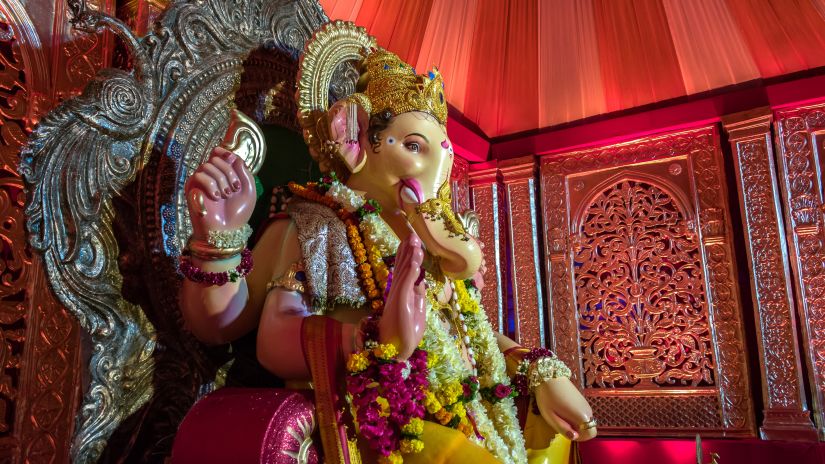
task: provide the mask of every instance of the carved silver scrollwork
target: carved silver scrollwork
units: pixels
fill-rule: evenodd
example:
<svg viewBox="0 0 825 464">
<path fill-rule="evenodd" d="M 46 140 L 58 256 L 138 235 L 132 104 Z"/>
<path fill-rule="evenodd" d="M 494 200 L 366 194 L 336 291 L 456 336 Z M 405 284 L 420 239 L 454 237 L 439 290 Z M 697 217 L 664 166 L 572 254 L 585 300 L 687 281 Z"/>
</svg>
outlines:
<svg viewBox="0 0 825 464">
<path fill-rule="evenodd" d="M 71 457 L 74 462 L 94 462 L 104 455 L 138 455 L 138 460 L 165 455 L 180 420 L 205 387 L 220 382 L 220 366 L 227 358 L 225 353 L 208 352 L 183 329 L 177 306 L 178 279 L 175 269 L 181 246 L 188 235 L 186 208 L 181 200 L 184 181 L 228 132 L 230 101 L 240 82 L 245 56 L 262 47 L 276 50 L 294 62 L 310 35 L 328 19 L 316 1 L 206 0 L 173 3 L 150 34 L 138 39 L 118 20 L 87 8 L 83 0 L 68 0 L 75 28 L 95 34 L 106 28 L 118 35 L 132 55 L 133 71 L 103 70 L 79 97 L 68 100 L 44 118 L 23 151 L 20 169 L 30 190 L 26 209 L 31 246 L 42 254 L 54 293 L 80 322 L 90 341 L 89 380 L 76 428 Z M 247 144 L 263 142 L 247 133 Z M 332 82 L 339 89 L 354 83 Z M 345 71 L 340 79 L 351 78 Z"/>
</svg>

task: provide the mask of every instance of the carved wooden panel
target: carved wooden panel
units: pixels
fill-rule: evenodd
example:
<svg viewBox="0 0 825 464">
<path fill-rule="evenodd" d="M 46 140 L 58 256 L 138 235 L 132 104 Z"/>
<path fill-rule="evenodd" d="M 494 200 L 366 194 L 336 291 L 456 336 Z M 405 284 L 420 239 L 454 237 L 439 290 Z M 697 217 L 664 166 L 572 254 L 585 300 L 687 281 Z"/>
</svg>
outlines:
<svg viewBox="0 0 825 464">
<path fill-rule="evenodd" d="M 78 92 L 105 61 L 107 45 L 96 38 L 87 38 L 69 30 L 66 2 L 0 0 L 0 107 L 0 267 L 0 421 L 0 462 L 68 462 L 68 451 L 79 403 L 81 367 L 80 359 L 80 331 L 76 320 L 54 298 L 38 258 L 33 257 L 26 238 L 24 210 L 25 198 L 22 180 L 17 170 L 21 148 L 42 115 L 57 103 L 57 99 Z M 91 2 L 95 8 L 111 8 L 100 2 Z"/>
<path fill-rule="evenodd" d="M 540 255 L 537 193 L 535 179 L 536 163 L 531 155 L 502 163 L 499 167 L 503 181 L 508 221 L 508 240 L 510 252 L 510 276 L 512 287 L 514 330 L 513 339 L 527 347 L 538 347 L 546 345 L 544 300 L 541 273 Z"/>
<path fill-rule="evenodd" d="M 797 291 L 799 316 L 802 328 L 804 349 L 811 387 L 814 417 L 820 439 L 825 439 L 825 218 L 823 169 L 825 162 L 825 104 L 821 104 L 785 110 L 776 113 L 777 144 L 780 151 L 777 161 L 780 173 L 780 183 L 785 214 L 785 225 L 789 244 L 794 282 Z"/>
<path fill-rule="evenodd" d="M 67 1 L 54 1 L 55 9 L 53 40 L 54 52 L 51 57 L 52 73 L 51 89 L 53 102 L 58 102 L 80 93 L 83 88 L 99 70 L 110 65 L 114 49 L 114 40 L 112 34 L 107 32 L 100 34 L 92 34 L 79 31 L 73 28 L 71 21 L 71 12 Z M 86 0 L 85 4 L 89 9 L 115 15 L 116 0 Z"/>
<path fill-rule="evenodd" d="M 764 409 L 764 419 L 760 429 L 761 437 L 768 439 L 803 439 L 816 440 L 817 436 L 805 402 L 796 321 L 786 249 L 787 245 L 780 206 L 779 191 L 773 153 L 770 108 L 765 108 L 760 111 L 733 115 L 724 120 L 734 158 L 738 193 L 748 255 L 753 304 L 757 329 Z"/>
<path fill-rule="evenodd" d="M 625 143 L 542 157 L 540 168 L 545 247 L 552 336 L 559 356 L 573 369 L 573 379 L 585 389 L 605 434 L 694 434 L 698 428 L 717 435 L 753 435 L 753 410 L 747 382 L 747 369 L 740 302 L 732 251 L 723 167 L 715 127 L 644 138 Z"/>
<path fill-rule="evenodd" d="M 28 300 L 28 322 L 26 330 L 26 350 L 21 367 L 21 401 L 18 407 L 15 427 L 18 431 L 19 443 L 18 457 L 20 462 L 69 462 L 68 450 L 74 430 L 73 426 L 81 394 L 80 384 L 82 368 L 80 344 L 81 340 L 80 329 L 74 317 L 53 298 L 38 258 L 35 258 L 32 281 L 29 288 L 33 297 Z"/>
<path fill-rule="evenodd" d="M 484 255 L 487 266 L 487 271 L 484 276 L 485 286 L 482 291 L 482 302 L 488 317 L 494 329 L 502 333 L 507 333 L 507 268 L 507 238 L 505 228 L 506 218 L 504 214 L 502 188 L 498 181 L 498 169 L 494 166 L 475 170 L 469 172 L 470 187 L 473 207 L 479 218 L 479 237 L 484 246 Z"/>
<path fill-rule="evenodd" d="M 618 181 L 612 180 L 606 188 L 587 201 L 587 206 L 575 223 L 573 258 L 577 302 L 579 313 L 579 338 L 585 387 L 647 387 L 675 385 L 713 385 L 713 354 L 698 238 L 690 223 L 686 205 L 680 204 L 675 195 L 653 181 L 637 181 L 629 177 Z"/>
</svg>

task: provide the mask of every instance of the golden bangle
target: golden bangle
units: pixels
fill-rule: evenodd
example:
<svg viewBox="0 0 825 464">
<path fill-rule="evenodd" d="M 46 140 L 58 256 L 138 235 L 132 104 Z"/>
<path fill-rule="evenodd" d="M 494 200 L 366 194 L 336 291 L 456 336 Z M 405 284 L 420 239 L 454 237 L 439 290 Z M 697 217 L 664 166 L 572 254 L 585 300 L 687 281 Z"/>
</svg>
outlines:
<svg viewBox="0 0 825 464">
<path fill-rule="evenodd" d="M 189 251 L 193 257 L 203 260 L 219 260 L 231 258 L 237 256 L 243 251 L 243 247 L 219 248 L 212 246 L 205 242 L 197 240 L 190 240 L 188 247 Z"/>
<path fill-rule="evenodd" d="M 592 429 L 597 427 L 597 422 L 595 418 L 591 418 L 591 419 L 580 424 L 579 423 L 578 430 L 582 432 L 583 432 L 587 430 Z"/>
</svg>

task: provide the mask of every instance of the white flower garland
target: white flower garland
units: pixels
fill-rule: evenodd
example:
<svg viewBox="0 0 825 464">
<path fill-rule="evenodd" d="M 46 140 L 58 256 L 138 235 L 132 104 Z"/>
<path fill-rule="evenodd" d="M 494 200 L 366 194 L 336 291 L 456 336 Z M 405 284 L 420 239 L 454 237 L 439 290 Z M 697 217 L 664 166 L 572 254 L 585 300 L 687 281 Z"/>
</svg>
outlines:
<svg viewBox="0 0 825 464">
<path fill-rule="evenodd" d="M 400 241 L 386 222 L 377 214 L 369 214 L 363 218 L 360 222 L 359 228 L 364 236 L 367 245 L 375 245 L 383 257 L 396 254 Z M 355 212 L 365 204 L 364 198 L 360 195 L 345 185 L 338 181 L 333 181 L 325 195 L 333 199 L 348 211 Z"/>
<path fill-rule="evenodd" d="M 508 398 L 494 404 L 489 403 L 479 395 L 466 406 L 484 440 L 473 437 L 469 438 L 483 446 L 502 462 L 509 464 L 527 464 L 527 459 L 524 439 L 516 415 L 516 408 L 512 399 Z M 452 337 L 439 321 L 439 309 L 428 305 L 427 312 L 427 327 L 420 346 L 428 353 L 430 390 L 439 392 L 446 383 L 472 375 Z M 468 328 L 474 334 L 470 343 L 478 363 L 478 377 L 482 387 L 489 387 L 498 383 L 509 384 L 504 358 L 499 349 L 492 328 L 480 303 L 480 294 L 471 288 L 469 293 L 480 309 L 466 320 Z M 401 242 L 385 221 L 377 214 L 369 214 L 360 221 L 360 228 L 368 245 L 377 247 L 383 257 L 394 254 Z M 338 181 L 333 181 L 326 194 L 352 213 L 365 204 L 363 197 Z"/>
</svg>

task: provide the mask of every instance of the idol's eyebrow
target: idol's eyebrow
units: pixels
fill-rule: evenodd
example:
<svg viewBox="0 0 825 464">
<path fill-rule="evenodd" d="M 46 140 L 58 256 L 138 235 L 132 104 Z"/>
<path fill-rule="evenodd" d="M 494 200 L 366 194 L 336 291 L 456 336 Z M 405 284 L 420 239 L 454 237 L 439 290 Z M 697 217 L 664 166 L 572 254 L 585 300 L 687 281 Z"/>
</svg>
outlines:
<svg viewBox="0 0 825 464">
<path fill-rule="evenodd" d="M 421 137 L 426 141 L 424 142 L 429 143 L 429 139 L 425 136 L 423 134 L 417 133 L 411 133 L 406 136 L 416 135 Z"/>
</svg>

